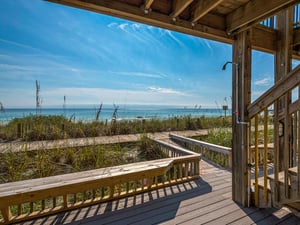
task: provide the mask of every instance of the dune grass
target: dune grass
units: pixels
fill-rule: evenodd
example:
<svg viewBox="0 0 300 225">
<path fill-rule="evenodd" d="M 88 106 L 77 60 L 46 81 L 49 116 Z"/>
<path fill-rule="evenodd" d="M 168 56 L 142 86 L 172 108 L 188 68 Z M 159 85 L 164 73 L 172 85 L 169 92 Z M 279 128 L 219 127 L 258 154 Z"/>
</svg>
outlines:
<svg viewBox="0 0 300 225">
<path fill-rule="evenodd" d="M 158 146 L 145 136 L 142 136 L 140 140 L 136 143 L 122 143 L 107 145 L 93 145 L 81 147 L 49 150 L 41 149 L 37 151 L 21 151 L 16 153 L 11 151 L 1 154 L 0 167 L 0 183 L 50 176 L 111 166 L 166 157 L 161 152 Z M 6 125 L 0 126 L 0 139 L 6 142 L 16 140 L 21 140 L 26 142 L 40 140 L 53 140 L 69 138 L 74 138 L 93 137 L 107 135 L 140 133 L 183 130 L 192 130 L 216 127 L 226 127 L 230 126 L 230 118 L 214 118 L 204 117 L 194 118 L 190 116 L 170 118 L 166 120 L 160 120 L 156 119 L 148 120 L 117 121 L 109 123 L 101 121 L 97 121 L 89 123 L 77 122 L 75 123 L 62 116 L 29 116 L 21 119 L 15 119 Z"/>
<path fill-rule="evenodd" d="M 47 116 L 39 115 L 41 116 L 32 115 L 22 118 L 15 119 L 4 125 L 0 125 L 0 141 L 5 141 L 21 140 L 25 141 L 48 140 L 53 140 L 71 138 L 76 138 L 93 137 L 109 135 L 131 134 L 168 131 L 175 131 L 190 130 L 205 129 L 230 126 L 231 122 L 231 118 L 227 117 L 226 119 L 221 117 L 207 117 L 203 116 L 195 118 L 190 116 L 174 117 L 162 120 L 158 119 L 144 120 L 131 120 L 113 121 L 109 122 L 105 121 L 83 122 L 74 122 L 69 120 L 63 116 Z"/>
</svg>

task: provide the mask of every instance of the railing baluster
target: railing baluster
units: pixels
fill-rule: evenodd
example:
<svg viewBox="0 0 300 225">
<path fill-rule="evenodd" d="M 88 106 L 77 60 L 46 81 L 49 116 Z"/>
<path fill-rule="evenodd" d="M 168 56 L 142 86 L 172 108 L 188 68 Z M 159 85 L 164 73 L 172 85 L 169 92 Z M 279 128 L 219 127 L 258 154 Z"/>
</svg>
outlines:
<svg viewBox="0 0 300 225">
<path fill-rule="evenodd" d="M 258 113 L 255 117 L 255 205 L 258 206 L 259 206 L 259 194 L 258 177 L 259 173 L 258 168 L 259 161 L 258 146 Z"/>
<path fill-rule="evenodd" d="M 30 213 L 32 213 L 34 209 L 33 210 L 34 206 L 33 208 L 34 205 L 33 202 L 30 202 L 29 206 L 30 204 Z"/>
<path fill-rule="evenodd" d="M 296 138 L 297 138 L 297 151 L 296 151 L 298 155 L 297 164 L 297 193 L 299 198 L 300 196 L 300 111 L 299 111 L 296 113 L 297 117 L 297 122 L 298 130 Z M 299 86 L 298 93 L 299 93 L 298 95 L 298 99 L 300 99 L 300 88 Z"/>
<path fill-rule="evenodd" d="M 18 206 L 18 216 L 22 214 L 22 208 L 20 203 Z"/>
<path fill-rule="evenodd" d="M 285 108 L 284 111 L 285 115 L 284 124 L 284 155 L 283 153 L 284 159 L 284 181 L 285 197 L 288 198 L 289 198 L 289 181 L 288 177 L 289 161 L 289 153 L 290 147 L 289 143 L 290 135 L 290 121 L 289 112 L 290 94 L 286 94 L 284 97 L 284 104 Z"/>
<path fill-rule="evenodd" d="M 45 208 L 45 200 L 42 200 L 41 203 L 41 209 L 44 210 Z"/>
<path fill-rule="evenodd" d="M 268 201 L 268 189 L 267 185 L 268 179 L 267 181 L 268 177 L 267 169 L 268 165 L 267 163 L 268 161 L 268 110 L 269 109 L 265 108 L 264 113 L 264 158 L 263 162 L 264 170 L 264 201 L 267 205 Z"/>
<path fill-rule="evenodd" d="M 57 204 L 56 197 L 53 197 L 53 203 L 52 201 L 53 207 L 54 208 L 55 208 Z"/>
<path fill-rule="evenodd" d="M 182 181 L 183 175 L 182 176 L 183 165 L 182 167 L 183 162 L 182 161 L 179 165 L 179 176 Z"/>
<path fill-rule="evenodd" d="M 74 205 L 77 201 L 77 196 L 76 192 L 73 196 Z"/>
<path fill-rule="evenodd" d="M 1 208 L 1 212 L 4 220 L 7 224 L 11 219 L 12 217 L 12 214 L 10 208 L 11 207 L 4 207 L 6 208 Z"/>
<path fill-rule="evenodd" d="M 67 195 L 63 195 L 63 206 L 64 208 L 68 208 L 68 199 Z"/>
</svg>

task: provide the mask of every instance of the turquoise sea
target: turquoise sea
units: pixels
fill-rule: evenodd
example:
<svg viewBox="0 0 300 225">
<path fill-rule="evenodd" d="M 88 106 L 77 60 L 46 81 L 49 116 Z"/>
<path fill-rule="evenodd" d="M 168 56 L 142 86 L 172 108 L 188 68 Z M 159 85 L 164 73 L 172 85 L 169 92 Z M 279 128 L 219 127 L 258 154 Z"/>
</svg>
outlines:
<svg viewBox="0 0 300 225">
<path fill-rule="evenodd" d="M 145 119 L 150 119 L 154 118 L 159 119 L 166 119 L 172 117 L 189 116 L 196 117 L 203 116 L 212 117 L 224 116 L 225 112 L 221 109 L 211 108 L 187 107 L 165 106 L 149 106 L 131 105 L 133 106 L 119 107 L 117 114 L 117 119 L 120 120 Z M 64 109 L 63 107 L 59 108 L 41 108 L 39 112 L 40 115 L 62 115 L 68 118 L 72 117 L 75 121 L 79 121 L 90 122 L 95 120 L 98 108 L 94 106 L 89 107 L 67 107 Z M 30 115 L 36 115 L 37 113 L 35 108 L 7 108 L 0 112 L 0 124 L 4 124 L 10 121 L 15 118 L 21 118 Z M 113 115 L 114 110 L 114 106 L 103 106 L 101 112 L 99 116 L 99 120 L 111 120 Z M 227 110 L 226 114 L 230 115 L 231 111 Z"/>
</svg>

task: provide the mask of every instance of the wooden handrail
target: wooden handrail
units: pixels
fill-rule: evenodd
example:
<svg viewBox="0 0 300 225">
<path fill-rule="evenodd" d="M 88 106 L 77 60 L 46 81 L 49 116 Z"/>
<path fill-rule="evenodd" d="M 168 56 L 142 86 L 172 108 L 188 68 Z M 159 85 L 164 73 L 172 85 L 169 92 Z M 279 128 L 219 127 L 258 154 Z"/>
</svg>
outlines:
<svg viewBox="0 0 300 225">
<path fill-rule="evenodd" d="M 181 136 L 174 134 L 170 134 L 170 138 L 176 140 L 185 142 L 191 144 L 201 147 L 207 148 L 212 151 L 224 154 L 231 154 L 231 148 L 226 147 L 209 143 L 198 140 L 193 139 Z"/>
<path fill-rule="evenodd" d="M 35 179 L 8 183 L 0 184 L 0 224 L 9 224 L 32 219 L 44 216 L 100 203 L 114 200 L 172 185 L 195 179 L 199 177 L 199 169 L 200 155 L 196 153 L 190 154 L 185 151 L 181 153 L 183 156 L 136 163 L 75 173 Z M 28 209 L 23 211 L 24 206 Z M 175 150 L 179 152 L 180 148 Z"/>
<path fill-rule="evenodd" d="M 260 112 L 272 104 L 277 99 L 284 95 L 287 92 L 291 90 L 300 84 L 300 65 L 298 65 L 295 69 L 290 72 L 287 76 L 283 78 L 279 81 L 272 87 L 257 99 L 251 104 L 250 104 L 248 108 L 249 118 L 253 118 L 256 114 Z"/>
<path fill-rule="evenodd" d="M 177 156 L 193 155 L 197 155 L 201 156 L 200 155 L 192 151 L 188 150 L 188 149 L 173 145 L 174 144 L 167 143 L 163 141 L 159 140 L 153 140 L 159 144 L 161 145 L 159 146 L 165 147 L 170 151 L 173 156 L 179 157 Z M 170 157 L 170 154 L 169 155 Z"/>
<path fill-rule="evenodd" d="M 201 149 L 200 151 L 204 157 L 208 157 L 210 154 L 214 152 L 217 153 L 228 156 L 227 157 L 227 161 L 225 161 L 224 166 L 228 166 L 230 169 L 232 166 L 232 155 L 231 148 L 226 147 L 209 143 L 193 139 L 181 136 L 174 134 L 170 134 L 169 137 L 174 140 L 179 142 L 184 143 L 193 147 L 195 147 L 195 146 Z M 208 156 L 205 154 L 203 153 L 209 153 Z"/>
</svg>

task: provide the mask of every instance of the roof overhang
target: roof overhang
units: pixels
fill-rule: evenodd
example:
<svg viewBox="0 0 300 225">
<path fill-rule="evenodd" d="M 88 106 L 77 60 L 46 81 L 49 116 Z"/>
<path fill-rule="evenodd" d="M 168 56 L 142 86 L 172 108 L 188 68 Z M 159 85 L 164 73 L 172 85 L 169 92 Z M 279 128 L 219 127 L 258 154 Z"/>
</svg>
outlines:
<svg viewBox="0 0 300 225">
<path fill-rule="evenodd" d="M 172 1 L 168 0 L 46 0 L 48 1 L 83 9 L 120 18 L 138 22 L 204 38 L 230 44 L 232 43 L 235 33 L 251 27 L 253 39 L 252 44 L 254 49 L 270 52 L 275 52 L 275 46 L 274 42 L 277 35 L 275 30 L 265 28 L 259 25 L 259 22 L 271 16 L 284 9 L 300 2 L 299 0 L 176 0 Z"/>
</svg>

